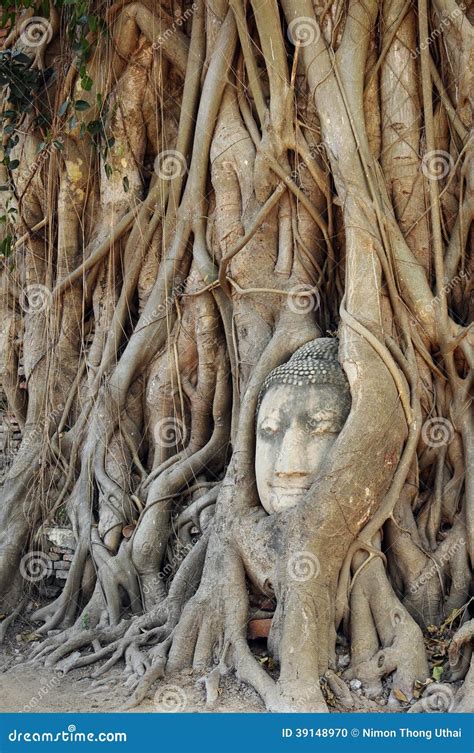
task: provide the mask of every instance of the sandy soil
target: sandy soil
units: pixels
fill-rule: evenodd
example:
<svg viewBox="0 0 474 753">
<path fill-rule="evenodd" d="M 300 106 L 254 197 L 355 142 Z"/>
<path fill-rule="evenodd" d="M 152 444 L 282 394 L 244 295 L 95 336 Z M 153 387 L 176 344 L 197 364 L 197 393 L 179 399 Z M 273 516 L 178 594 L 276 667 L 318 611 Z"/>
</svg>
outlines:
<svg viewBox="0 0 474 753">
<path fill-rule="evenodd" d="M 29 662 L 27 655 L 32 646 L 17 648 L 12 643 L 0 649 L 0 712 L 120 712 L 131 693 L 124 685 L 123 665 L 119 664 L 103 677 L 96 679 L 91 678 L 92 668 L 86 667 L 71 671 L 66 674 L 52 670 L 38 662 Z M 234 675 L 222 678 L 218 703 L 212 708 L 206 707 L 204 686 L 190 669 L 154 684 L 147 699 L 129 713 L 177 711 L 181 712 L 254 713 L 265 712 L 265 708 L 260 698 L 253 689 L 237 681 Z M 394 710 L 370 701 L 362 696 L 357 697 L 353 694 L 356 706 L 351 709 L 336 706 L 330 711 L 359 711 L 384 712 Z"/>
<path fill-rule="evenodd" d="M 124 684 L 123 663 L 119 663 L 103 677 L 94 680 L 91 676 L 98 665 L 73 670 L 67 673 L 45 667 L 41 661 L 31 662 L 28 658 L 34 644 L 23 642 L 25 627 L 31 631 L 32 625 L 20 621 L 11 627 L 4 643 L 0 648 L 0 712 L 120 712 L 132 692 Z M 257 713 L 266 711 L 260 698 L 254 690 L 245 684 L 239 683 L 234 674 L 222 678 L 218 702 L 211 708 L 207 705 L 202 677 L 188 669 L 154 684 L 147 699 L 129 713 L 180 711 L 178 712 L 228 712 L 233 713 L 246 712 Z M 352 694 L 355 704 L 351 711 L 389 711 L 386 705 L 386 695 L 376 703 L 365 698 L 360 690 Z M 253 651 L 261 658 L 267 654 L 265 641 L 254 641 Z M 334 711 L 347 711 L 350 709 L 340 707 L 333 698 Z"/>
<path fill-rule="evenodd" d="M 95 680 L 91 678 L 91 669 L 86 667 L 64 674 L 52 670 L 37 662 L 33 664 L 27 661 L 26 650 L 6 645 L 0 653 L 0 712 L 118 712 L 131 693 L 124 685 L 123 666 L 119 665 L 108 673 L 106 677 Z M 258 695 L 250 688 L 239 683 L 232 677 L 223 678 L 219 703 L 210 710 L 205 703 L 205 691 L 198 678 L 189 671 L 185 671 L 155 684 L 149 698 L 130 713 L 170 711 L 195 712 L 263 712 L 265 709 Z"/>
</svg>

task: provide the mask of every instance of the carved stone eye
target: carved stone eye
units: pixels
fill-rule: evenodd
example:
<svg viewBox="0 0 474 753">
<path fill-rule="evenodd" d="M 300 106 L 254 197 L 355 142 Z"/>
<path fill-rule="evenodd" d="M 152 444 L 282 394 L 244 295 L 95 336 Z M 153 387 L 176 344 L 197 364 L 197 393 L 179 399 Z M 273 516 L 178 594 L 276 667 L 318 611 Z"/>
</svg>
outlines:
<svg viewBox="0 0 474 753">
<path fill-rule="evenodd" d="M 315 418 L 311 418 L 307 420 L 306 424 L 307 428 L 310 432 L 314 432 L 315 431 L 320 427 L 321 423 L 320 421 Z"/>
<path fill-rule="evenodd" d="M 259 432 L 262 437 L 270 437 L 275 435 L 279 430 L 279 426 L 275 421 L 264 420 L 260 426 Z"/>
<path fill-rule="evenodd" d="M 306 420 L 306 428 L 308 432 L 314 435 L 333 434 L 338 434 L 341 428 L 335 415 L 327 411 L 323 411 L 312 417 Z"/>
</svg>

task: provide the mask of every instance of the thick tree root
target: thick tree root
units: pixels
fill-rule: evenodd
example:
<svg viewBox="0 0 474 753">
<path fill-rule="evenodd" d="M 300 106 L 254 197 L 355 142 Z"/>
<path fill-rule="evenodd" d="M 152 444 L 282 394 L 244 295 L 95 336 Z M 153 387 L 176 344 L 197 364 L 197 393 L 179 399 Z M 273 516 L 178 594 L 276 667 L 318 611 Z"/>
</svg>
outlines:
<svg viewBox="0 0 474 753">
<path fill-rule="evenodd" d="M 474 663 L 472 659 L 472 641 L 474 637 L 474 620 L 470 620 L 459 628 L 453 638 L 449 648 L 449 663 L 452 669 L 458 668 L 460 664 L 468 668 L 463 684 L 456 692 L 450 684 L 433 683 L 426 688 L 423 698 L 411 707 L 410 712 L 417 713 L 447 712 L 474 713 Z M 462 662 L 464 651 L 467 656 L 468 662 Z M 469 659 L 471 662 L 469 667 Z"/>
<path fill-rule="evenodd" d="M 425 681 L 429 674 L 422 631 L 399 601 L 388 581 L 381 557 L 365 561 L 365 555 L 360 555 L 355 561 L 360 570 L 356 574 L 351 596 L 351 646 L 352 660 L 350 668 L 343 674 L 346 679 L 360 679 L 369 698 L 374 698 L 382 693 L 382 678 L 393 673 L 392 688 L 389 703 L 395 706 L 399 705 L 400 692 L 409 700 L 413 698 L 415 681 Z"/>
</svg>

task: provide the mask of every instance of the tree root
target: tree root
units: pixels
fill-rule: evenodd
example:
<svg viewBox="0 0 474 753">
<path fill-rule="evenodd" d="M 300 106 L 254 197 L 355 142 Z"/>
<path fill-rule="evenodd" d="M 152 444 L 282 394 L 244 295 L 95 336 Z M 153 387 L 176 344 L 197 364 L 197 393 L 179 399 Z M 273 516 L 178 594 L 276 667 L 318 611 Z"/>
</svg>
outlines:
<svg viewBox="0 0 474 753">
<path fill-rule="evenodd" d="M 472 641 L 474 637 L 474 619 L 463 624 L 454 635 L 448 652 L 451 671 L 461 665 L 468 669 L 463 683 L 456 693 L 451 686 L 445 683 L 434 683 L 428 686 L 422 699 L 410 708 L 411 713 L 428 713 L 438 711 L 451 711 L 457 713 L 474 713 L 474 662 L 472 658 Z M 463 651 L 467 657 L 467 661 L 463 661 Z"/>
<path fill-rule="evenodd" d="M 393 673 L 392 689 L 389 701 L 391 705 L 398 706 L 400 692 L 409 700 L 413 698 L 415 681 L 424 681 L 429 675 L 422 632 L 420 628 L 399 601 L 390 585 L 382 562 L 379 558 L 373 559 L 360 571 L 363 555 L 359 555 L 354 563 L 359 573 L 351 593 L 351 667 L 343 674 L 346 679 L 360 679 L 369 698 L 374 698 L 382 692 L 381 679 Z"/>
</svg>

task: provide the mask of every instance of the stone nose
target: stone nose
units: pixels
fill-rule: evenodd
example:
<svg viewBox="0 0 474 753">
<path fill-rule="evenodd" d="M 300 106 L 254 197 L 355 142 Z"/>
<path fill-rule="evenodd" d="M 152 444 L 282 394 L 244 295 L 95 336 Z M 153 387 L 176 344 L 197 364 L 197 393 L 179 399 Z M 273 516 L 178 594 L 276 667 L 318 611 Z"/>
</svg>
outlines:
<svg viewBox="0 0 474 753">
<path fill-rule="evenodd" d="M 277 477 L 295 476 L 306 477 L 310 470 L 308 466 L 305 433 L 295 427 L 291 427 L 285 433 L 276 460 L 274 471 Z"/>
</svg>

